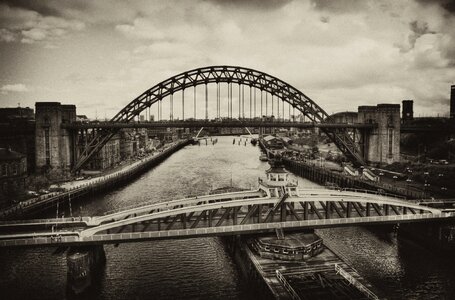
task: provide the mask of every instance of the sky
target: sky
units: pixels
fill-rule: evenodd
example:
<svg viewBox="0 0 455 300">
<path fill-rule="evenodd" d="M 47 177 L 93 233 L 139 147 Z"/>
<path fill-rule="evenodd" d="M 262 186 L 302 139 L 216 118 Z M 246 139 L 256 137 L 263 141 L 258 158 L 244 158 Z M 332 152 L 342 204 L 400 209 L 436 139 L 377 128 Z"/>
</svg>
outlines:
<svg viewBox="0 0 455 300">
<path fill-rule="evenodd" d="M 250 0 L 138 1 L 78 0 L 12 0 L 0 2 L 0 107 L 34 107 L 36 101 L 54 101 L 77 105 L 77 114 L 84 114 L 91 118 L 110 118 L 141 93 L 163 80 L 190 69 L 214 65 L 230 65 L 252 68 L 277 77 L 299 89 L 329 113 L 344 111 L 356 111 L 359 105 L 375 105 L 381 103 L 400 103 L 405 99 L 414 100 L 414 112 L 416 116 L 448 115 L 451 84 L 455 84 L 455 1 L 451 0 Z"/>
</svg>

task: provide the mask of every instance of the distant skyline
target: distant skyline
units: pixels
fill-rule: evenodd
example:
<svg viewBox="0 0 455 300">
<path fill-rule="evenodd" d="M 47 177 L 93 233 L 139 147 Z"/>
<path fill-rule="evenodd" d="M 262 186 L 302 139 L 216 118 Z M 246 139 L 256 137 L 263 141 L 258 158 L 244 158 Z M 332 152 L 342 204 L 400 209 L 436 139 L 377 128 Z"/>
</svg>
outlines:
<svg viewBox="0 0 455 300">
<path fill-rule="evenodd" d="M 414 100 L 414 115 L 449 115 L 450 86 L 455 83 L 455 2 L 451 0 L 310 0 L 306 1 L 269 0 L 123 1 L 90 0 L 11 0 L 0 2 L 0 107 L 33 107 L 36 101 L 54 101 L 77 105 L 77 114 L 84 114 L 91 118 L 110 118 L 142 92 L 169 77 L 194 68 L 213 65 L 231 65 L 252 68 L 277 77 L 301 90 L 329 113 L 344 111 L 356 111 L 358 105 L 375 105 L 381 103 L 400 103 L 405 99 Z"/>
</svg>

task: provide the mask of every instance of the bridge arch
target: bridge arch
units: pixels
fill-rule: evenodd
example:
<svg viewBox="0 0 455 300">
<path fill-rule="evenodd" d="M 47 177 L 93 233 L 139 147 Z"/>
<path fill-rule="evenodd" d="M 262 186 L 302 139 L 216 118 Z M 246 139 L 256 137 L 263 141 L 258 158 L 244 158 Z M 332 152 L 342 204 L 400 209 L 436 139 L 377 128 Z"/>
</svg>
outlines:
<svg viewBox="0 0 455 300">
<path fill-rule="evenodd" d="M 303 114 L 313 122 L 319 123 L 330 122 L 331 118 L 324 110 L 311 99 L 302 92 L 284 81 L 266 73 L 252 69 L 236 66 L 209 66 L 184 72 L 169 78 L 157 84 L 144 92 L 129 103 L 110 120 L 110 122 L 128 122 L 132 120 L 143 111 L 166 97 L 170 96 L 179 91 L 200 85 L 207 85 L 211 83 L 227 83 L 244 85 L 256 88 L 269 93 L 281 99 Z M 320 128 L 324 132 L 349 160 L 358 165 L 365 164 L 361 150 L 348 133 L 347 129 L 343 128 Z M 105 129 L 88 143 L 87 147 L 83 150 L 73 167 L 73 171 L 80 169 L 92 156 L 98 152 L 117 131 L 119 129 Z"/>
</svg>

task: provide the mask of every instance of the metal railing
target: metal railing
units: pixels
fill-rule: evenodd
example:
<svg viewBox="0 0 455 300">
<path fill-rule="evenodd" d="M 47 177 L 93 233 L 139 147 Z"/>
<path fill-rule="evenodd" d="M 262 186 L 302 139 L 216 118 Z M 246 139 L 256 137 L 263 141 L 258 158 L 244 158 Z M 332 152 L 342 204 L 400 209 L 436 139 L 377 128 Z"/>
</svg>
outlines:
<svg viewBox="0 0 455 300">
<path fill-rule="evenodd" d="M 335 269 L 336 273 L 340 275 L 344 278 L 351 284 L 355 287 L 360 291 L 366 295 L 368 299 L 372 299 L 379 300 L 379 297 L 370 290 L 341 267 L 337 264 L 335 264 Z"/>
<path fill-rule="evenodd" d="M 298 300 L 302 300 L 301 299 L 286 279 L 279 270 L 275 270 L 277 279 L 282 283 L 282 284 L 286 290 L 290 295 L 292 299 Z"/>
</svg>

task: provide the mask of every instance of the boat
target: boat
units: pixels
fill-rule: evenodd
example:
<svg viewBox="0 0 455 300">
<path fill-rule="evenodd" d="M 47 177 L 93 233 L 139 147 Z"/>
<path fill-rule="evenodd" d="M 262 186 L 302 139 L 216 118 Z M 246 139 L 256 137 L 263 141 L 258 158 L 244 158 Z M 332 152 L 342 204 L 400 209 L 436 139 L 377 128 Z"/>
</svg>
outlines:
<svg viewBox="0 0 455 300">
<path fill-rule="evenodd" d="M 266 154 L 264 153 L 262 153 L 259 158 L 261 161 L 268 161 L 268 158 Z"/>
<path fill-rule="evenodd" d="M 323 240 L 317 235 L 313 233 L 308 233 L 306 234 L 292 234 L 284 236 L 284 233 L 281 237 L 273 236 L 263 236 L 255 238 L 249 241 L 250 246 L 259 256 L 264 258 L 288 261 L 303 261 L 315 256 L 323 251 Z"/>
</svg>

